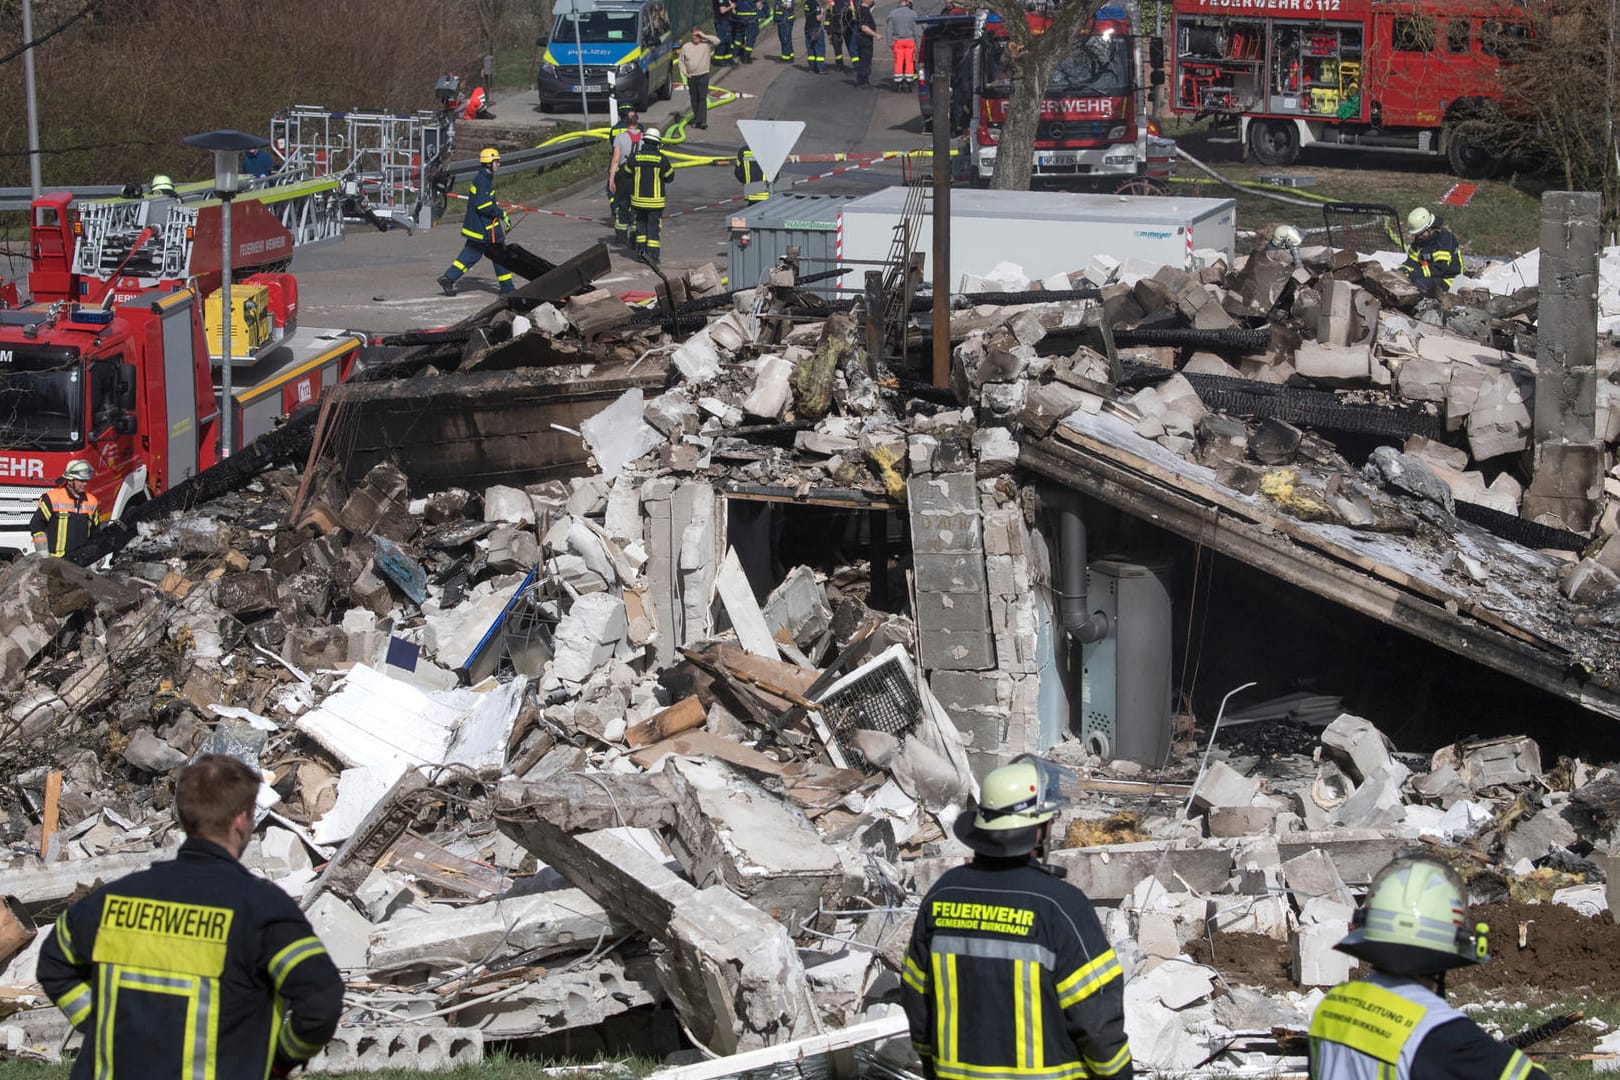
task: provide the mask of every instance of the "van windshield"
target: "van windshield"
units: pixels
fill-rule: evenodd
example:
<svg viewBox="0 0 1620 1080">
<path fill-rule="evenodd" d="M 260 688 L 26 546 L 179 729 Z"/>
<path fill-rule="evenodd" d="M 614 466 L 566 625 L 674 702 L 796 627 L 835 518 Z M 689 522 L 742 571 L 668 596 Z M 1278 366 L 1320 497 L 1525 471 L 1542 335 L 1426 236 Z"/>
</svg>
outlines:
<svg viewBox="0 0 1620 1080">
<path fill-rule="evenodd" d="M 551 38 L 558 43 L 565 44 L 574 42 L 576 38 L 583 43 L 620 42 L 635 42 L 638 14 L 633 11 L 596 11 L 578 15 L 572 13 L 558 16 Z M 576 20 L 578 25 L 576 36 Z"/>
</svg>

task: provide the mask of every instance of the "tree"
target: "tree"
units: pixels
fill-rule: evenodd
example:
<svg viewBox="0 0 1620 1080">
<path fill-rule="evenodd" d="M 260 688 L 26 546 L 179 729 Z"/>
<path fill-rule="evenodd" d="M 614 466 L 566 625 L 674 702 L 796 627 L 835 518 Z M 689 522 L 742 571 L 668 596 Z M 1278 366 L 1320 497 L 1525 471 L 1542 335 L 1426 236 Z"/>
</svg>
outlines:
<svg viewBox="0 0 1620 1080">
<path fill-rule="evenodd" d="M 984 6 L 1002 20 L 1008 35 L 1005 55 L 1012 75 L 1008 114 L 1001 130 L 991 188 L 1006 190 L 1026 190 L 1030 187 L 1036 136 L 1045 92 L 1055 69 L 1068 51 L 1077 32 L 1091 20 L 1103 0 L 1060 0 L 1043 8 L 1027 9 L 1021 0 L 982 0 Z M 1048 16 L 1044 31 L 1037 32 L 1030 23 L 1031 14 Z"/>
<path fill-rule="evenodd" d="M 1617 80 L 1620 75 L 1620 47 L 1616 43 L 1617 15 L 1614 0 L 1564 0 L 1556 5 L 1527 5 L 1528 35 L 1509 27 L 1492 28 L 1484 44 L 1513 63 L 1503 82 L 1503 108 L 1484 130 L 1504 158 L 1537 163 L 1567 190 L 1596 191 L 1603 196 L 1604 231 L 1612 235 L 1620 225 L 1620 162 L 1617 158 L 1615 123 Z"/>
</svg>

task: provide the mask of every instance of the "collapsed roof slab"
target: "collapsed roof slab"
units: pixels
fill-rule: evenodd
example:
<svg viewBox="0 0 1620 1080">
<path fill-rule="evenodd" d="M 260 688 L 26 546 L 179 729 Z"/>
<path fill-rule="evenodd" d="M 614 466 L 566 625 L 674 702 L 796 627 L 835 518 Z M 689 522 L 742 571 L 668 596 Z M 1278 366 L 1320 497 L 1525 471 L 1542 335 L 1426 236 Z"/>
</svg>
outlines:
<svg viewBox="0 0 1620 1080">
<path fill-rule="evenodd" d="M 518 484 L 590 474 L 589 450 L 577 433 L 579 426 L 629 389 L 658 390 L 666 379 L 663 370 L 628 377 L 621 366 L 586 379 L 565 379 L 555 371 L 542 369 L 440 375 L 431 379 L 345 384 L 329 391 L 312 453 L 312 463 L 324 453 L 341 454 L 346 481 L 352 486 L 380 461 L 394 461 L 408 477 L 412 494 L 419 495 L 455 486 L 480 490 L 492 484 Z"/>
<path fill-rule="evenodd" d="M 1261 496 L 1245 496 L 1216 482 L 1212 471 L 1175 456 L 1112 416 L 1074 413 L 1047 438 L 1022 444 L 1019 463 L 1029 470 L 1301 588 L 1608 717 L 1620 720 L 1620 655 L 1599 627 L 1576 627 L 1557 588 L 1556 560 L 1466 525 L 1459 525 L 1456 543 L 1500 570 L 1481 586 L 1464 584 L 1442 570 L 1445 551 L 1415 539 L 1290 518 Z"/>
</svg>

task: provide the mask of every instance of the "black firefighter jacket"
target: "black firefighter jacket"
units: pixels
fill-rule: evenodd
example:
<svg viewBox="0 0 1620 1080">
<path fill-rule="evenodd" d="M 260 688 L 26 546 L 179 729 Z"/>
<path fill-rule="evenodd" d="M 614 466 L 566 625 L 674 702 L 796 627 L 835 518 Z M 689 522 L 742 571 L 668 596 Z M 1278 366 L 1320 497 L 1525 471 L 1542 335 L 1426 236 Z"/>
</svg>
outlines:
<svg viewBox="0 0 1620 1080">
<path fill-rule="evenodd" d="M 1122 969 L 1084 892 L 1053 876 L 1033 860 L 980 859 L 945 873 L 922 900 L 902 975 L 902 997 L 914 1046 L 937 1080 L 1078 1080 L 1089 1076 L 1131 1080 L 1132 1062 L 1124 1027 Z"/>
<path fill-rule="evenodd" d="M 254 876 L 220 846 L 194 838 L 184 842 L 175 860 L 163 862 L 98 889 L 72 906 L 57 921 L 38 961 L 38 978 L 49 996 L 85 1038 L 72 1072 L 72 1080 L 143 1080 L 160 1077 L 181 1080 L 262 1080 L 275 1062 L 285 1066 L 311 1058 L 334 1033 L 342 1010 L 343 985 L 339 973 L 295 902 L 276 885 Z"/>
</svg>

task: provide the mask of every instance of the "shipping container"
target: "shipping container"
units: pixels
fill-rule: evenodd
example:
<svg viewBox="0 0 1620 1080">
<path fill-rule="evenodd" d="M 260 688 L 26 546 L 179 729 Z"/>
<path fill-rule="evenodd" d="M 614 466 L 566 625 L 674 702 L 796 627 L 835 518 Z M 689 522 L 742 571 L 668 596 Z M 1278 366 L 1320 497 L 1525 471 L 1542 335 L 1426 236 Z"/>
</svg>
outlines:
<svg viewBox="0 0 1620 1080">
<path fill-rule="evenodd" d="M 845 196 L 780 193 L 729 218 L 728 274 L 731 289 L 751 288 L 759 283 L 791 246 L 799 249 L 800 275 L 806 277 L 833 269 L 839 256 L 839 223 L 841 210 L 855 197 Z M 808 284 L 804 290 L 828 298 L 833 297 L 840 279 L 830 278 Z M 854 272 L 845 276 L 849 287 L 857 286 L 862 276 Z"/>
</svg>

